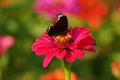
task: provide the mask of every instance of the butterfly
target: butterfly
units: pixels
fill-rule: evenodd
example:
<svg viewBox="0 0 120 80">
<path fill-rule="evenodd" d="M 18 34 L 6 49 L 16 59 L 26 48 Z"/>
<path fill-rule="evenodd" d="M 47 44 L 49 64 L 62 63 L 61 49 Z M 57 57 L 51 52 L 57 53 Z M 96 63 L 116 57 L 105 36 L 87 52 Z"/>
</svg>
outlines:
<svg viewBox="0 0 120 80">
<path fill-rule="evenodd" d="M 66 34 L 68 30 L 68 21 L 66 16 L 62 14 L 57 14 L 55 19 L 53 23 L 49 26 L 48 26 L 47 30 L 46 30 L 49 36 L 56 36 Z"/>
</svg>

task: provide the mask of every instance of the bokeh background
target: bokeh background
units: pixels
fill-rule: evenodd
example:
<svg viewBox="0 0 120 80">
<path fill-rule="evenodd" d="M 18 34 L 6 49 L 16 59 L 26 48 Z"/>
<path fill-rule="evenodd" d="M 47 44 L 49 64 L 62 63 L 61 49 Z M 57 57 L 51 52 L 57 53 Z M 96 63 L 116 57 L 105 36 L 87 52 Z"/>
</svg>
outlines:
<svg viewBox="0 0 120 80">
<path fill-rule="evenodd" d="M 42 66 L 42 62 L 44 58 L 44 56 L 36 56 L 34 52 L 32 51 L 31 47 L 35 39 L 41 35 L 47 28 L 52 22 L 53 19 L 57 13 L 62 13 L 66 15 L 67 15 L 70 27 L 71 26 L 73 27 L 80 26 L 78 27 L 85 26 L 92 30 L 93 37 L 96 39 L 97 45 L 95 48 L 96 50 L 96 54 L 87 52 L 84 58 L 83 59 L 79 59 L 74 62 L 71 69 L 79 78 L 79 80 L 119 80 L 120 78 L 120 0 L 0 0 L 0 80 L 40 80 L 41 76 L 46 74 L 51 71 L 53 71 L 59 68 L 62 69 L 61 62 L 62 61 L 55 58 L 54 58 L 50 64 L 47 68 L 43 68 Z"/>
</svg>

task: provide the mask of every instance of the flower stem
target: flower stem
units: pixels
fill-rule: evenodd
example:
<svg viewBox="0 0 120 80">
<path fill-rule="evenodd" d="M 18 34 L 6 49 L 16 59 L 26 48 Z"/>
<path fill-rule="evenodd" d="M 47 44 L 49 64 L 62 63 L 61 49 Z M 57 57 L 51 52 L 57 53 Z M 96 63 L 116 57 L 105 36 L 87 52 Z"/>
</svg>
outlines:
<svg viewBox="0 0 120 80">
<path fill-rule="evenodd" d="M 64 66 L 65 76 L 65 80 L 71 80 L 71 64 L 65 60 L 63 60 Z"/>
</svg>

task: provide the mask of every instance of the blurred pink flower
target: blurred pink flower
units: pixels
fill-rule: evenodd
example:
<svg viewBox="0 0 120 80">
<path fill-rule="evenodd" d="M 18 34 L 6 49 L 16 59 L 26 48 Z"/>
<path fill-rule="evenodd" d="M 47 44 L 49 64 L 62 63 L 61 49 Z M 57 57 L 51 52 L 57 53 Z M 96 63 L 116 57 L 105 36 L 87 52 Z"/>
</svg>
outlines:
<svg viewBox="0 0 120 80">
<path fill-rule="evenodd" d="M 72 16 L 76 16 L 76 17 L 84 20 L 87 21 L 87 22 L 90 26 L 92 29 L 97 30 L 101 27 L 103 20 L 107 15 L 108 12 L 107 7 L 101 0 L 89 0 L 91 1 L 87 0 L 68 0 L 70 1 L 66 0 L 36 0 L 34 6 L 34 11 L 38 13 L 42 13 L 46 16 L 48 17 L 52 17 L 57 14 L 59 13 L 66 14 L 71 14 Z"/>
<path fill-rule="evenodd" d="M 0 35 L 0 55 L 4 54 L 12 45 L 13 47 L 13 45 L 15 41 L 13 37 L 9 35 L 3 36 Z"/>
<path fill-rule="evenodd" d="M 68 0 L 70 1 L 64 0 L 36 0 L 34 6 L 34 8 L 35 12 L 40 13 L 41 13 L 45 14 L 49 16 L 53 16 L 59 13 L 66 14 L 74 13 L 74 12 L 78 11 L 79 6 L 78 8 L 77 6 L 76 3 L 77 5 L 76 0 Z"/>
<path fill-rule="evenodd" d="M 76 58 L 83 58 L 84 56 L 85 55 L 83 50 L 86 50 L 91 52 L 95 52 L 95 50 L 91 47 L 96 45 L 96 41 L 91 37 L 91 31 L 89 30 L 85 27 L 77 27 L 69 30 L 71 31 L 66 34 L 57 36 L 51 36 L 53 37 L 47 36 L 49 35 L 45 32 L 41 38 L 37 38 L 33 45 L 32 46 L 32 50 L 35 51 L 36 55 L 45 55 L 45 58 L 43 62 L 43 67 L 47 67 L 50 62 L 54 56 L 55 57 L 62 59 L 61 58 L 67 59 L 65 60 L 69 62 L 74 62 Z"/>
<path fill-rule="evenodd" d="M 119 78 L 120 76 L 120 61 L 114 61 L 113 63 L 112 61 L 111 67 L 113 76 L 116 76 L 114 77 Z"/>
</svg>

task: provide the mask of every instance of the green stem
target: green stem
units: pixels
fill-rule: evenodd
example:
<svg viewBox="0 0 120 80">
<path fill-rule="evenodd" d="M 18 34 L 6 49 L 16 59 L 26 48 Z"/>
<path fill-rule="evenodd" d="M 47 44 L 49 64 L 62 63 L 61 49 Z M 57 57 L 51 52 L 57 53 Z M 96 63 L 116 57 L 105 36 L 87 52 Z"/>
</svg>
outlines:
<svg viewBox="0 0 120 80">
<path fill-rule="evenodd" d="M 64 66 L 65 76 L 65 80 L 71 80 L 71 64 L 65 60 L 63 60 Z"/>
</svg>

